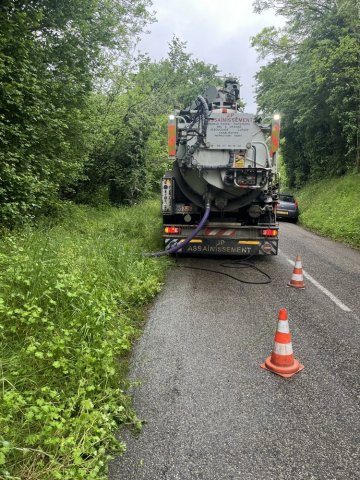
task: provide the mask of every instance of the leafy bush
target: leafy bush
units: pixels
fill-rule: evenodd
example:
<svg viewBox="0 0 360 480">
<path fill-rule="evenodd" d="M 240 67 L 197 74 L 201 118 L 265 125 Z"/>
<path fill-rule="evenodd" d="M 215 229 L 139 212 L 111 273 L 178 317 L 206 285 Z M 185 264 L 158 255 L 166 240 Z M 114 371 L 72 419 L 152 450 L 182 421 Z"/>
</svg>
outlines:
<svg viewBox="0 0 360 480">
<path fill-rule="evenodd" d="M 46 225 L 6 237 L 0 244 L 0 259 L 1 267 L 0 338 L 2 346 L 2 395 L 0 418 L 0 477 L 32 480 L 46 480 L 105 479 L 107 461 L 115 454 L 122 453 L 125 448 L 124 442 L 116 440 L 115 434 L 120 424 L 140 425 L 125 391 L 130 386 L 125 377 L 124 361 L 138 333 L 144 307 L 161 288 L 164 270 L 168 260 L 143 258 L 142 252 L 159 247 L 160 227 L 159 207 L 155 201 L 143 205 L 121 210 L 108 207 L 98 211 L 89 207 L 69 206 L 67 214 L 59 225 Z"/>
</svg>

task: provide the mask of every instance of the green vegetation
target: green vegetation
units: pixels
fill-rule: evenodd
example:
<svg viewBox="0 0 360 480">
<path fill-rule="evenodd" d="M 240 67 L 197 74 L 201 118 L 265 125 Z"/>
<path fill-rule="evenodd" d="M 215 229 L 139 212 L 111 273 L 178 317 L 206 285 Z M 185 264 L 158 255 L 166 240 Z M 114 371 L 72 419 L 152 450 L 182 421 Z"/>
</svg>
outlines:
<svg viewBox="0 0 360 480">
<path fill-rule="evenodd" d="M 116 0 L 35 0 L 1 0 L 0 5 L 0 160 L 1 167 L 0 190 L 0 223 L 9 226 L 32 219 L 34 215 L 47 211 L 62 196 L 67 194 L 70 186 L 83 176 L 84 165 L 92 148 L 94 119 L 92 115 L 90 96 L 101 80 L 105 81 L 115 60 L 120 63 L 146 24 L 152 20 L 147 10 L 150 0 L 134 0 L 126 3 Z"/>
<path fill-rule="evenodd" d="M 174 105 L 182 106 L 216 79 L 217 67 L 192 58 L 186 51 L 186 44 L 174 37 L 170 45 L 168 58 L 153 62 L 146 56 L 137 53 L 135 47 L 143 28 L 155 19 L 150 11 L 151 0 L 57 0 L 1 0 L 0 5 L 0 203 L 0 225 L 10 228 L 31 222 L 34 218 L 48 213 L 63 199 L 94 203 L 94 195 L 99 198 L 99 192 L 108 191 L 113 204 L 131 204 L 145 197 L 158 182 L 159 172 L 166 168 L 166 115 L 173 110 Z M 162 140 L 162 151 L 157 147 Z"/>
<path fill-rule="evenodd" d="M 77 199 L 83 201 L 100 189 L 108 189 L 111 202 L 115 204 L 131 204 L 159 189 L 159 180 L 168 166 L 167 147 L 167 114 L 172 113 L 175 106 L 180 107 L 187 105 L 207 86 L 219 82 L 216 77 L 217 67 L 192 58 L 191 54 L 186 52 L 186 44 L 174 36 L 169 46 L 168 57 L 157 62 L 152 62 L 146 57 L 139 57 L 130 72 L 113 75 L 110 92 L 98 91 L 92 98 L 93 115 L 95 120 L 93 128 L 96 138 L 85 169 L 86 179 L 77 185 Z"/>
<path fill-rule="evenodd" d="M 337 240 L 343 241 L 353 246 L 360 247 L 360 175 L 348 175 L 340 178 L 334 178 L 312 183 L 309 184 L 298 192 L 297 196 L 301 213 L 300 218 L 300 223 L 314 231 Z"/>
<path fill-rule="evenodd" d="M 173 36 L 167 56 L 156 63 L 136 52 L 135 45 L 144 28 L 154 20 L 150 0 L 2 0 L 0 6 L 0 227 L 4 235 L 0 243 L 0 337 L 1 345 L 0 478 L 32 480 L 105 479 L 108 459 L 126 447 L 114 438 L 119 424 L 140 425 L 125 392 L 129 385 L 126 379 L 126 356 L 139 331 L 144 307 L 160 289 L 168 259 L 143 258 L 143 251 L 158 249 L 160 220 L 158 203 L 136 204 L 158 189 L 159 179 L 168 166 L 166 151 L 166 116 L 176 107 L 187 106 L 206 86 L 218 84 L 218 67 L 193 58 L 182 41 Z M 287 27 L 280 32 L 267 28 L 252 41 L 262 56 L 272 54 L 272 61 L 258 72 L 257 102 L 265 115 L 281 111 L 283 128 L 281 178 L 297 189 L 307 181 L 333 175 L 342 175 L 359 167 L 359 88 L 357 6 L 351 0 L 253 0 L 259 13 L 270 6 L 287 18 Z M 300 192 L 301 220 L 309 228 L 359 246 L 359 177 L 355 175 L 307 186 Z M 57 215 L 53 224 L 48 214 Z"/>
<path fill-rule="evenodd" d="M 126 447 L 115 439 L 119 424 L 140 425 L 125 393 L 128 386 L 122 361 L 138 333 L 144 307 L 159 290 L 168 260 L 143 258 L 142 252 L 159 248 L 159 204 L 152 202 L 138 207 L 138 202 L 149 197 L 152 191 L 158 192 L 160 177 L 167 168 L 166 139 L 166 116 L 176 107 L 185 106 L 208 85 L 216 83 L 217 67 L 193 58 L 186 50 L 186 44 L 175 37 L 170 41 L 168 57 L 156 62 L 136 52 L 136 43 L 145 26 L 152 22 L 151 0 L 3 0 L 0 4 L 0 230 L 3 235 L 0 245 L 0 333 L 1 349 L 0 478 L 34 480 L 105 479 L 108 459 Z M 110 207 L 110 203 L 122 207 L 118 210 Z M 48 217 L 56 215 L 52 224 Z"/>
<path fill-rule="evenodd" d="M 279 170 L 282 190 L 297 190 L 301 212 L 300 220 L 303 225 L 319 233 L 348 243 L 355 246 L 360 246 L 360 188 L 359 175 L 354 172 L 360 172 L 360 89 L 358 5 L 350 0 L 254 0 L 254 9 L 259 13 L 271 8 L 286 19 L 286 26 L 280 29 L 266 28 L 251 40 L 262 58 L 271 56 L 270 61 L 260 69 L 257 75 L 257 102 L 263 115 L 281 114 L 281 150 Z"/>
<path fill-rule="evenodd" d="M 2 356 L 0 373 L 2 396 L 0 407 L 0 477 L 9 479 L 46 480 L 105 479 L 108 459 L 116 453 L 121 453 L 126 446 L 115 438 L 120 423 L 140 426 L 124 390 L 129 386 L 124 365 L 120 360 L 125 357 L 138 333 L 146 304 L 151 300 L 161 287 L 168 258 L 152 259 L 143 257 L 143 252 L 159 249 L 159 229 L 161 221 L 158 202 L 148 201 L 144 205 L 119 209 L 108 207 L 97 209 L 84 206 L 63 205 L 63 219 L 56 224 L 44 223 L 35 229 L 31 228 L 7 236 L 0 243 L 1 276 L 0 335 Z"/>
<path fill-rule="evenodd" d="M 289 187 L 301 188 L 308 180 L 318 180 L 328 176 L 339 176 L 356 169 L 360 172 L 360 83 L 359 50 L 360 37 L 358 3 L 350 0 L 254 0 L 255 10 L 260 13 L 268 8 L 273 8 L 275 12 L 284 16 L 287 22 L 284 29 L 266 28 L 253 39 L 253 43 L 262 58 L 271 55 L 271 61 L 261 68 L 257 76 L 257 102 L 264 115 L 270 115 L 279 111 L 282 119 L 283 155 Z"/>
</svg>

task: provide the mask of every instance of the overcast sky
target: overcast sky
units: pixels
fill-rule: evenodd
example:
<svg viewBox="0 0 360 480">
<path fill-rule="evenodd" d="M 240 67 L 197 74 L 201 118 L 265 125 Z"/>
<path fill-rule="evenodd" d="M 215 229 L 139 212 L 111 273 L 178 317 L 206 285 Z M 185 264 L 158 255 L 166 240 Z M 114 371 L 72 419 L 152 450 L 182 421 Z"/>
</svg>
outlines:
<svg viewBox="0 0 360 480">
<path fill-rule="evenodd" d="M 252 0 L 153 0 L 153 8 L 156 12 L 157 23 L 150 26 L 151 33 L 145 36 L 140 45 L 141 50 L 148 53 L 153 59 L 158 60 L 166 56 L 168 49 L 168 44 L 174 34 L 187 43 L 187 51 L 193 54 L 195 58 L 217 65 L 223 74 L 231 73 L 239 77 L 243 86 L 240 93 L 242 98 L 246 103 L 245 111 L 249 113 L 255 113 L 254 87 L 255 83 L 254 76 L 260 65 L 257 61 L 257 55 L 255 51 L 250 45 L 250 37 L 260 32 L 263 27 L 283 25 L 283 20 L 269 10 L 261 15 L 253 13 Z"/>
</svg>

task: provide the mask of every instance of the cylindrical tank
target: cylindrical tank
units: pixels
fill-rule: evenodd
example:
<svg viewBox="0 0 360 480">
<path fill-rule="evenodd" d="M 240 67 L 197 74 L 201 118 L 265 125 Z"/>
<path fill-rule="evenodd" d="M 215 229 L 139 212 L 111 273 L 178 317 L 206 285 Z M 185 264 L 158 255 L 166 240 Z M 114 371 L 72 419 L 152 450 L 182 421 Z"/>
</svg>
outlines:
<svg viewBox="0 0 360 480">
<path fill-rule="evenodd" d="M 210 197 L 213 211 L 234 211 L 248 206 L 251 216 L 259 216 L 266 211 L 271 211 L 276 200 L 276 151 L 269 152 L 265 135 L 269 136 L 270 128 L 262 126 L 255 116 L 241 112 L 236 103 L 239 85 L 229 80 L 224 89 L 216 89 L 212 87 L 204 97 L 199 96 L 192 109 L 180 111 L 176 117 L 176 132 L 177 144 L 173 172 L 176 182 L 183 193 L 190 201 L 199 206 L 203 206 L 205 196 Z"/>
</svg>

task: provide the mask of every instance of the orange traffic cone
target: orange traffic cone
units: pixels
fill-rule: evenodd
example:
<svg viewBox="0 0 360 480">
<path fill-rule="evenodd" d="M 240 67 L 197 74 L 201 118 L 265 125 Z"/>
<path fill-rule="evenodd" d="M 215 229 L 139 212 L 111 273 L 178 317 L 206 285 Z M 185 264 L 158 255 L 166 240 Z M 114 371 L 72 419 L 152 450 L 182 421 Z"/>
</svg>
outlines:
<svg viewBox="0 0 360 480">
<path fill-rule="evenodd" d="M 291 340 L 291 335 L 289 331 L 288 317 L 287 310 L 284 308 L 279 310 L 277 330 L 275 334 L 275 344 L 271 356 L 269 356 L 261 366 L 261 367 L 279 375 L 283 377 L 291 377 L 303 369 L 304 365 L 301 364 L 294 358 Z"/>
<path fill-rule="evenodd" d="M 305 287 L 303 276 L 303 272 L 302 268 L 301 257 L 298 255 L 296 258 L 294 267 L 292 277 L 290 281 L 287 285 L 293 287 L 301 289 L 304 289 Z"/>
</svg>

